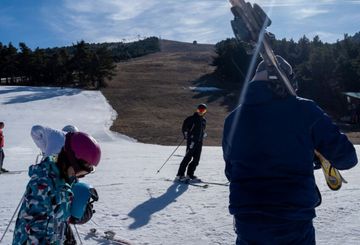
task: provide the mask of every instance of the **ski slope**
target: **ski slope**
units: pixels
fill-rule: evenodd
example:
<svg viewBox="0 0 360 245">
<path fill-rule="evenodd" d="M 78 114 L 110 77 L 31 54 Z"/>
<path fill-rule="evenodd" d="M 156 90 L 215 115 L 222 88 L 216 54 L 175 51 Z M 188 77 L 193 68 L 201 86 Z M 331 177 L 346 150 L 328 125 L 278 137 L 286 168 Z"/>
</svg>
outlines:
<svg viewBox="0 0 360 245">
<path fill-rule="evenodd" d="M 101 162 L 95 173 L 85 177 L 83 181 L 93 185 L 98 191 L 100 199 L 95 205 L 96 212 L 89 223 L 77 226 L 83 244 L 112 244 L 96 239 L 90 238 L 87 234 L 90 228 L 115 231 L 119 237 L 125 238 L 135 244 L 162 245 L 185 245 L 234 244 L 235 239 L 232 216 L 228 214 L 228 186 L 211 185 L 206 189 L 199 187 L 175 184 L 164 179 L 173 178 L 186 148 L 181 146 L 160 173 L 155 173 L 175 148 L 175 146 L 163 146 L 137 143 L 134 139 L 109 131 L 110 124 L 117 115 L 100 92 L 71 89 L 1 86 L 0 91 L 0 120 L 5 122 L 5 158 L 4 167 L 13 170 L 25 170 L 34 162 L 39 151 L 31 140 L 30 129 L 35 123 L 60 129 L 67 124 L 76 125 L 80 130 L 90 133 L 100 142 L 103 152 Z M 350 182 L 337 192 L 328 189 L 321 173 L 316 171 L 317 182 L 323 196 L 323 203 L 317 210 L 318 217 L 314 220 L 318 244 L 334 245 L 343 244 L 360 244 L 360 169 L 356 167 L 350 171 L 344 171 L 343 176 Z M 1 237 L 15 209 L 21 198 L 29 178 L 26 172 L 11 174 L 0 175 L 0 235 Z M 223 173 L 224 165 L 221 147 L 204 147 L 201 161 L 196 174 L 205 180 L 222 183 L 228 182 Z M 11 244 L 14 220 L 2 244 Z"/>
</svg>

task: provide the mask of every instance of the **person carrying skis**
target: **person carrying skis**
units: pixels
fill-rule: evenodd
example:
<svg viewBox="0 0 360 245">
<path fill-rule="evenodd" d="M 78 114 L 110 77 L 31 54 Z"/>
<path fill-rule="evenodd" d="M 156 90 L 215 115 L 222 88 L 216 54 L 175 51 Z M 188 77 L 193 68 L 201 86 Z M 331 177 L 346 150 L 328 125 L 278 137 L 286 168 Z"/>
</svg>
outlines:
<svg viewBox="0 0 360 245">
<path fill-rule="evenodd" d="M 4 146 L 4 140 L 3 129 L 5 125 L 4 122 L 0 122 L 0 173 L 5 172 L 9 172 L 9 171 L 3 168 L 3 164 L 5 156 L 3 148 Z"/>
<path fill-rule="evenodd" d="M 57 157 L 49 156 L 44 159 L 38 164 L 30 166 L 29 171 L 30 180 L 27 186 L 17 218 L 13 238 L 13 245 L 24 244 L 64 244 L 68 224 L 71 217 L 71 205 L 74 198 L 71 186 L 77 179 L 93 172 L 100 161 L 101 155 L 100 147 L 96 140 L 88 134 L 81 132 L 71 132 L 66 134 L 65 139 L 65 143 Z"/>
<path fill-rule="evenodd" d="M 271 69 L 262 61 L 257 67 L 255 76 L 249 84 L 248 89 L 242 104 L 229 114 L 225 121 L 222 146 L 225 163 L 225 174 L 230 182 L 229 211 L 234 217 L 237 236 L 236 244 L 315 244 L 315 233 L 312 220 L 316 217 L 315 208 L 321 203 L 321 197 L 315 182 L 313 161 L 315 149 L 322 154 L 339 170 L 349 169 L 357 165 L 357 157 L 354 147 L 347 138 L 332 122 L 328 115 L 312 101 L 291 95 L 280 80 L 275 79 Z M 281 69 L 290 79 L 293 75 L 292 68 L 289 63 L 279 56 L 275 56 Z"/>
<path fill-rule="evenodd" d="M 198 178 L 194 174 L 197 166 L 198 166 L 202 150 L 203 140 L 206 136 L 205 130 L 206 126 L 206 120 L 204 117 L 207 111 L 207 104 L 199 104 L 197 107 L 197 111 L 191 116 L 187 117 L 184 121 L 182 127 L 182 132 L 184 137 L 187 141 L 186 153 L 179 167 L 175 180 L 183 181 L 189 179 L 193 180 Z M 185 172 L 187 168 L 187 175 L 185 178 Z"/>
</svg>

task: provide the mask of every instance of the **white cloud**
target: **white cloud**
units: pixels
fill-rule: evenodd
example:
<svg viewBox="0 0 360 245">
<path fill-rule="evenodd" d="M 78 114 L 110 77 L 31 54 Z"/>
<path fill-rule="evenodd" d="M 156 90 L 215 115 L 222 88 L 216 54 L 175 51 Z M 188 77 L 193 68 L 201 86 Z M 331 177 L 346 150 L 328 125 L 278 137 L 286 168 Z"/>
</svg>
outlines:
<svg viewBox="0 0 360 245">
<path fill-rule="evenodd" d="M 344 0 L 315 0 L 317 1 L 311 0 L 263 0 L 250 0 L 250 2 L 259 4 L 260 6 L 268 8 L 271 7 L 300 7 L 305 6 L 303 7 L 310 6 L 330 5 L 331 5 L 339 3 L 344 3 Z M 357 0 L 350 0 L 353 1 L 359 1 Z"/>
<path fill-rule="evenodd" d="M 293 17 L 297 19 L 303 19 L 313 17 L 322 14 L 328 13 L 330 11 L 325 9 L 311 8 L 302 8 L 294 11 L 293 12 Z"/>
<path fill-rule="evenodd" d="M 152 8 L 153 6 L 157 4 L 158 0 L 138 0 L 129 2 L 124 0 L 79 0 L 75 1 L 71 0 L 66 0 L 64 5 L 65 9 L 71 13 L 76 15 L 83 14 L 88 16 L 97 15 L 107 15 L 106 18 L 111 20 L 118 21 L 135 18 L 137 16 Z"/>
<path fill-rule="evenodd" d="M 198 40 L 198 42 L 215 43 L 228 37 L 233 37 L 230 25 L 230 21 L 233 17 L 230 11 L 230 3 L 226 0 L 176 0 L 135 0 L 131 1 L 127 0 L 65 0 L 54 5 L 47 4 L 44 18 L 56 37 L 61 37 L 64 42 L 75 42 L 82 39 L 88 42 L 105 42 L 120 41 L 124 39 L 135 40 L 140 36 L 159 36 L 163 38 L 184 41 Z M 290 29 L 296 27 L 295 31 L 303 30 L 302 36 L 306 31 L 321 30 L 326 27 L 324 23 L 320 27 L 321 19 L 311 30 L 304 25 L 313 25 L 314 17 L 323 15 L 327 18 L 331 18 L 325 13 L 334 13 L 338 7 L 342 7 L 345 1 L 335 0 L 288 0 L 284 1 L 278 0 L 258 0 L 254 1 L 266 10 L 272 9 L 273 13 L 272 17 L 275 28 L 279 26 L 280 34 L 284 32 L 284 28 Z M 355 1 L 360 3 L 360 0 L 351 0 L 351 5 Z"/>
<path fill-rule="evenodd" d="M 329 32 L 319 31 L 315 31 L 307 34 L 306 36 L 311 39 L 316 36 L 320 36 L 319 37 L 321 41 L 330 43 L 335 42 L 343 38 L 343 35 L 338 33 Z"/>
<path fill-rule="evenodd" d="M 63 38 L 82 39 L 91 42 L 113 41 L 125 38 L 132 39 L 138 35 L 147 36 L 152 35 L 157 36 L 172 33 L 168 38 L 175 38 L 174 35 L 184 37 L 190 33 L 193 35 L 197 34 L 205 36 L 216 31 L 214 24 L 220 17 L 231 16 L 228 1 L 206 1 L 204 0 L 196 1 L 146 0 L 138 0 L 130 3 L 124 0 L 82 0 L 74 1 L 66 0 L 64 5 L 56 11 L 47 14 L 47 18 L 51 21 L 52 28 L 57 31 L 62 32 Z"/>
<path fill-rule="evenodd" d="M 16 26 L 16 19 L 10 16 L 6 15 L 0 15 L 0 21 L 1 25 L 9 27 Z"/>
<path fill-rule="evenodd" d="M 17 21 L 16 18 L 11 15 L 12 9 L 13 8 L 4 7 L 2 6 L 0 10 L 0 22 L 2 26 L 2 27 L 13 28 L 17 25 Z"/>
<path fill-rule="evenodd" d="M 70 1 L 66 0 L 64 4 L 65 8 L 69 10 L 70 11 L 72 11 L 80 13 L 90 13 L 96 10 L 95 6 L 93 1 L 81 1 L 83 0 L 77 1 Z"/>
</svg>

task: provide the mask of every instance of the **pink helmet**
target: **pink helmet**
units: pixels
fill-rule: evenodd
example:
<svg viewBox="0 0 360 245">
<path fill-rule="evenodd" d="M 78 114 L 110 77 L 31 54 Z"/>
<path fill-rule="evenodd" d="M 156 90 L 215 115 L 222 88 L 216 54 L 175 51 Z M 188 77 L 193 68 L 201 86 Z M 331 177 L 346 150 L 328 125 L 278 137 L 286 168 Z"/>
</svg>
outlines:
<svg viewBox="0 0 360 245">
<path fill-rule="evenodd" d="M 81 161 L 91 166 L 97 166 L 100 160 L 101 154 L 101 150 L 99 145 L 95 139 L 91 136 L 85 133 L 81 132 L 71 132 L 66 134 L 65 144 L 64 149 L 69 160 L 72 165 L 77 169 Z"/>
</svg>

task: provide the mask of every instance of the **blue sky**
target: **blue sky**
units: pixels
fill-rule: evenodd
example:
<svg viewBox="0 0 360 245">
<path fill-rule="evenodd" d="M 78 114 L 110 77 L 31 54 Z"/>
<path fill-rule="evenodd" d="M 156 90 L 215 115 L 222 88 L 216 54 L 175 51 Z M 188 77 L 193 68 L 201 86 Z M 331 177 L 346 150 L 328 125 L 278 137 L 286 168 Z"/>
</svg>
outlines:
<svg viewBox="0 0 360 245">
<path fill-rule="evenodd" d="M 226 0 L 0 0 L 0 41 L 4 44 L 11 42 L 17 46 L 19 42 L 24 42 L 32 49 L 39 47 L 43 48 L 70 45 L 78 41 L 95 42 L 130 41 L 149 36 L 156 36 L 166 39 L 191 42 L 196 39 L 199 43 L 215 43 L 233 36 L 230 25 L 230 21 L 233 17 L 230 11 L 230 3 Z M 360 0 L 257 0 L 256 2 L 270 13 L 273 23 L 269 30 L 273 32 L 277 38 L 293 38 L 296 42 L 301 36 L 305 35 L 311 38 L 315 35 L 319 35 L 322 41 L 334 42 L 338 39 L 342 39 L 344 32 L 353 35 L 360 30 Z"/>
</svg>

